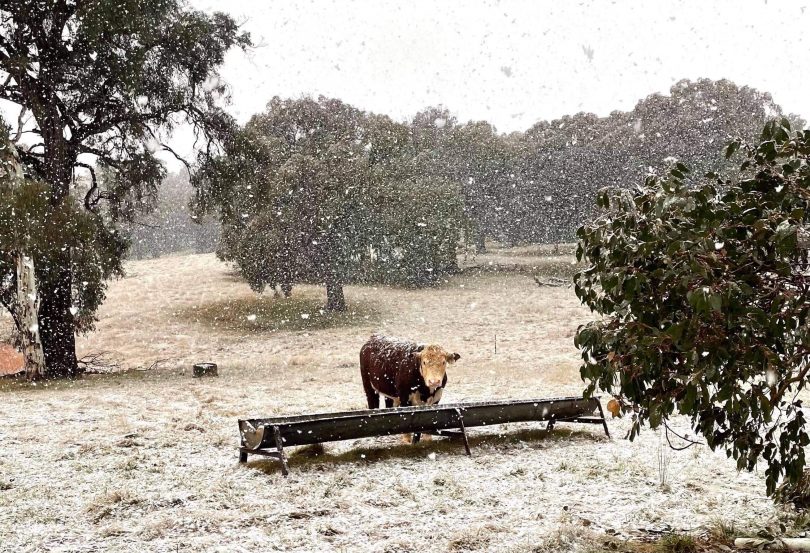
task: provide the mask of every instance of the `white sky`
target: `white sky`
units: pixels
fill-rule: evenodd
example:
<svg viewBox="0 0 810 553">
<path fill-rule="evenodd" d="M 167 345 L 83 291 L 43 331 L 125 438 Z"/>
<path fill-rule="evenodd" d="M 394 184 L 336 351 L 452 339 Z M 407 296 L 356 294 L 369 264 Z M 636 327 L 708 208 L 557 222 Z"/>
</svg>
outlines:
<svg viewBox="0 0 810 553">
<path fill-rule="evenodd" d="M 247 53 L 232 51 L 221 71 L 232 90 L 231 111 L 241 123 L 261 110 L 273 96 L 292 97 L 321 94 L 339 98 L 361 108 L 404 120 L 426 106 L 441 104 L 451 109 L 461 121 L 486 119 L 503 132 L 524 130 L 537 121 L 585 111 L 606 115 L 613 110 L 631 110 L 637 101 L 654 92 L 665 92 L 679 79 L 722 78 L 770 92 L 784 109 L 810 119 L 810 39 L 805 36 L 810 28 L 810 0 L 675 1 L 671 0 L 610 1 L 530 0 L 523 1 L 377 0 L 188 0 L 199 10 L 228 12 L 250 32 L 257 46 Z M 189 132 L 180 130 L 169 142 L 181 154 L 191 157 L 193 140 Z M 167 154 L 163 156 L 174 171 L 181 166 Z"/>
<path fill-rule="evenodd" d="M 228 12 L 244 25 L 258 46 L 248 54 L 231 53 L 221 73 L 233 89 L 232 113 L 242 122 L 263 108 L 272 96 L 326 95 L 340 98 L 358 107 L 404 119 L 428 105 L 444 104 L 462 120 L 487 119 L 503 132 L 526 129 L 535 122 L 585 110 L 604 115 L 615 109 L 630 111 L 638 100 L 655 91 L 667 92 L 672 83 L 683 78 L 724 78 L 770 92 L 786 110 L 810 119 L 810 39 L 802 37 L 810 27 L 810 0 L 790 1 L 583 1 L 341 1 L 191 0 L 195 8 Z"/>
</svg>

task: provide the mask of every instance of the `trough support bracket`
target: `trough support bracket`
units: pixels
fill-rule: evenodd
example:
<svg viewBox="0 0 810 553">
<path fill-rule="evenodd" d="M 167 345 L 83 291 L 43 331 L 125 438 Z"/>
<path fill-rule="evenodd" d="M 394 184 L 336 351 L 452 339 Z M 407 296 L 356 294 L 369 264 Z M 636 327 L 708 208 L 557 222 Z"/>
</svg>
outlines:
<svg viewBox="0 0 810 553">
<path fill-rule="evenodd" d="M 468 438 L 463 420 L 463 416 L 459 408 L 455 408 L 459 431 L 447 430 L 439 430 L 427 431 L 423 433 L 442 437 L 455 438 L 461 437 L 463 441 L 465 449 L 467 455 L 471 455 L 471 451 Z M 422 432 L 413 433 L 412 444 L 416 444 L 420 441 Z"/>
<path fill-rule="evenodd" d="M 282 441 L 280 430 L 278 426 L 273 426 L 273 430 L 274 438 L 278 454 L 278 459 L 280 460 L 282 467 L 282 473 L 285 477 L 288 476 L 289 472 L 286 458 L 283 451 L 283 439 Z"/>
<path fill-rule="evenodd" d="M 467 456 L 471 456 L 471 452 L 465 426 L 464 427 L 463 416 L 460 409 L 456 407 L 455 411 L 457 415 L 459 426 L 462 436 Z"/>
<path fill-rule="evenodd" d="M 601 424 L 608 439 L 611 438 L 607 423 L 601 403 L 597 399 L 597 407 L 599 412 L 599 416 L 582 416 L 557 419 L 553 417 L 549 419 L 546 428 L 546 432 L 549 433 L 553 430 L 556 423 L 559 422 L 568 422 L 588 424 Z"/>
<path fill-rule="evenodd" d="M 597 404 L 600 416 L 604 431 L 608 439 L 611 438 L 610 434 L 604 413 L 601 403 L 597 398 Z"/>
<path fill-rule="evenodd" d="M 273 436 L 276 447 L 276 451 L 272 451 L 260 448 L 252 449 L 245 446 L 244 443 L 239 448 L 239 463 L 246 463 L 250 454 L 255 455 L 259 455 L 276 459 L 281 463 L 282 473 L 284 476 L 288 476 L 289 472 L 287 461 L 283 449 L 283 442 L 281 436 L 280 430 L 278 426 L 273 426 Z"/>
</svg>

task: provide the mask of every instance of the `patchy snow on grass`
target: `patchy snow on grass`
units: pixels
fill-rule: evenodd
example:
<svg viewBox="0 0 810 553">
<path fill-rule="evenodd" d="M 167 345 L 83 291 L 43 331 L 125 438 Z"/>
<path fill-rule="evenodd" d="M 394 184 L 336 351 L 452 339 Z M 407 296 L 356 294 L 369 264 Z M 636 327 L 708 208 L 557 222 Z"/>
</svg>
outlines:
<svg viewBox="0 0 810 553">
<path fill-rule="evenodd" d="M 358 350 L 373 330 L 441 344 L 463 356 L 450 370 L 445 402 L 570 395 L 582 391 L 572 333 L 588 316 L 567 288 L 540 288 L 526 275 L 487 275 L 453 279 L 443 287 L 423 291 L 349 286 L 346 299 L 375 305 L 380 313 L 366 324 L 307 331 L 223 332 L 180 315 L 191 306 L 249 296 L 247 285 L 234 281 L 212 255 L 132 263 L 130 277 L 113 283 L 97 332 L 81 339 L 81 351 L 115 351 L 125 366 L 144 367 L 163 357 L 165 369 L 86 377 L 80 381 L 34 385 L 0 382 L 0 550 L 5 551 L 498 551 L 546 551 L 580 533 L 634 535 L 641 529 L 689 530 L 725 520 L 739 527 L 760 527 L 778 513 L 765 495 L 762 475 L 736 472 L 734 463 L 702 446 L 668 454 L 666 484 L 662 486 L 659 461 L 660 434 L 646 430 L 634 443 L 622 439 L 630 421 L 610 420 L 612 439 L 606 439 L 598 426 L 560 425 L 548 435 L 539 423 L 470 429 L 473 456 L 467 457 L 459 442 L 439 439 L 410 446 L 393 437 L 357 440 L 290 450 L 290 477 L 284 478 L 273 460 L 260 459 L 238 464 L 236 418 L 364 408 L 364 399 L 357 363 Z M 206 360 L 219 363 L 219 378 L 191 378 L 190 363 Z"/>
</svg>

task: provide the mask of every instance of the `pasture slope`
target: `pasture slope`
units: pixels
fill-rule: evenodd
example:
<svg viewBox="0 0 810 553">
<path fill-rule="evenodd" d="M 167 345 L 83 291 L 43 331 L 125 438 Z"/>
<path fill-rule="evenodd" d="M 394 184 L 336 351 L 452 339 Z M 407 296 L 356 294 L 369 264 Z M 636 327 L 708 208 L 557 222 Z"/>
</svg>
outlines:
<svg viewBox="0 0 810 553">
<path fill-rule="evenodd" d="M 568 288 L 540 288 L 528 275 L 485 272 L 459 277 L 428 291 L 348 286 L 347 300 L 373 308 L 335 328 L 276 331 L 223 321 L 221 328 L 195 319 L 195 313 L 211 303 L 233 301 L 249 308 L 255 296 L 211 255 L 194 255 L 128 263 L 128 277 L 112 283 L 96 332 L 79 340 L 82 354 L 103 352 L 126 368 L 153 368 L 37 386 L 0 380 L 0 551 L 419 551 L 558 551 L 597 546 L 605 535 L 624 537 L 665 530 L 689 531 L 721 523 L 760 527 L 780 514 L 765 496 L 761 475 L 736 472 L 734 463 L 699 446 L 682 452 L 666 451 L 665 485 L 661 484 L 661 435 L 646 431 L 634 444 L 621 439 L 629 424 L 624 419 L 609 422 L 615 439 L 606 441 L 599 428 L 560 428 L 547 437 L 531 424 L 472 431 L 473 457 L 466 457 L 460 444 L 437 441 L 407 447 L 393 437 L 335 444 L 293 455 L 291 477 L 283 479 L 274 463 L 259 460 L 237 465 L 236 417 L 362 408 L 365 400 L 358 372 L 358 350 L 372 330 L 437 342 L 463 356 L 450 370 L 444 401 L 567 395 L 582 392 L 572 334 L 588 316 Z M 220 378 L 191 379 L 190 363 L 206 360 L 218 362 Z M 500 254 L 473 263 L 490 269 L 489 261 L 534 263 L 531 251 L 509 259 Z M 323 294 L 317 287 L 297 287 L 294 297 L 306 299 Z"/>
</svg>

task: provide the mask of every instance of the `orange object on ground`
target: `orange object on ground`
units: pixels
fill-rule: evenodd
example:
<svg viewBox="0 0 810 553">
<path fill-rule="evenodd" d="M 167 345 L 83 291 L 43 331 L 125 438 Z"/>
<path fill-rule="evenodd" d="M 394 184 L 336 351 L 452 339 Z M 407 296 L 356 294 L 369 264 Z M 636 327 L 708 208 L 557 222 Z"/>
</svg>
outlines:
<svg viewBox="0 0 810 553">
<path fill-rule="evenodd" d="M 8 344 L 0 344 L 0 377 L 14 375 L 24 371 L 24 359 L 23 355 Z"/>
</svg>

